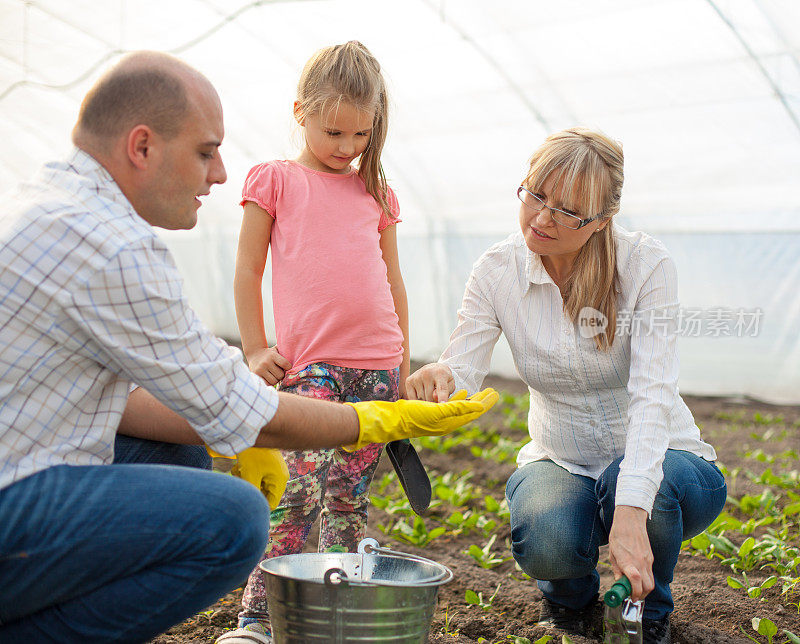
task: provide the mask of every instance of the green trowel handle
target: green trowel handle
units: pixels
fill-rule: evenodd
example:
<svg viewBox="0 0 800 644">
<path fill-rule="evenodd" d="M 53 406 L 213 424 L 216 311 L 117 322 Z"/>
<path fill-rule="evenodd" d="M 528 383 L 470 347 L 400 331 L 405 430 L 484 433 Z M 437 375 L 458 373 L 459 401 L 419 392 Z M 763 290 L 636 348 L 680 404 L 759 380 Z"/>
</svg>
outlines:
<svg viewBox="0 0 800 644">
<path fill-rule="evenodd" d="M 604 596 L 604 603 L 608 606 L 613 608 L 621 605 L 625 598 L 631 595 L 632 589 L 630 582 L 625 575 L 623 576 L 613 584 L 609 591 L 606 592 Z"/>
</svg>

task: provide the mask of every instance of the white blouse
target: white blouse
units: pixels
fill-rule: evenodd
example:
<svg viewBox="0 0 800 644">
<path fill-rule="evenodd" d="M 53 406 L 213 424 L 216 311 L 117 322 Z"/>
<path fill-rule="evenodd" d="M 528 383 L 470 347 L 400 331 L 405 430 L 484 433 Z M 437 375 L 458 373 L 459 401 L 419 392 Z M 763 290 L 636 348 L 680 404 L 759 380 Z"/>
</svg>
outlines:
<svg viewBox="0 0 800 644">
<path fill-rule="evenodd" d="M 518 466 L 547 458 L 574 474 L 597 478 L 612 461 L 624 454 L 617 486 L 616 504 L 640 507 L 650 512 L 663 476 L 662 463 L 667 448 L 688 451 L 710 461 L 717 459 L 714 449 L 702 440 L 692 414 L 678 393 L 676 338 L 678 305 L 676 267 L 662 244 L 644 233 L 627 231 L 614 224 L 619 282 L 617 335 L 609 351 L 598 351 L 589 326 L 573 323 L 565 313 L 560 291 L 545 269 L 539 256 L 528 249 L 520 231 L 490 248 L 473 266 L 454 332 L 439 361 L 451 367 L 457 389 L 479 390 L 489 369 L 492 350 L 502 331 L 508 340 L 516 367 L 530 391 L 529 431 L 531 440 L 518 452 Z"/>
</svg>

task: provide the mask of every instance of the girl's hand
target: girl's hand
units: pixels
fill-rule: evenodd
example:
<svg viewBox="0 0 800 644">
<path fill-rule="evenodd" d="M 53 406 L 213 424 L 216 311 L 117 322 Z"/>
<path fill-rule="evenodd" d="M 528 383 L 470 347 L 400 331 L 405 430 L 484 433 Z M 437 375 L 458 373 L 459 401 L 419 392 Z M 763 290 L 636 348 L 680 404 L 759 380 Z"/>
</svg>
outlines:
<svg viewBox="0 0 800 644">
<path fill-rule="evenodd" d="M 274 386 L 278 384 L 283 378 L 286 371 L 292 367 L 291 363 L 277 351 L 276 347 L 265 347 L 246 357 L 251 371 L 263 378 L 269 385 Z"/>
<path fill-rule="evenodd" d="M 654 579 L 652 571 L 653 556 L 646 528 L 647 511 L 641 508 L 630 506 L 617 506 L 614 513 L 609 539 L 609 557 L 616 580 L 624 574 L 632 584 L 631 600 L 636 601 L 643 599 L 654 587 Z"/>
<path fill-rule="evenodd" d="M 451 369 L 447 366 L 439 363 L 432 363 L 422 367 L 406 379 L 405 384 L 406 395 L 409 400 L 422 400 L 432 402 L 446 402 L 455 390 L 455 384 Z"/>
</svg>

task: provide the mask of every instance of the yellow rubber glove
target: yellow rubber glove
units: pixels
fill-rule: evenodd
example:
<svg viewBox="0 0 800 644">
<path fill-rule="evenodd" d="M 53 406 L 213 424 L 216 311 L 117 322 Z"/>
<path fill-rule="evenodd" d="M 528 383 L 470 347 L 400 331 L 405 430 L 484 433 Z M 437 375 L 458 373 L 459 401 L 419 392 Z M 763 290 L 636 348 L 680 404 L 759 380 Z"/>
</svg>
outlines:
<svg viewBox="0 0 800 644">
<path fill-rule="evenodd" d="M 272 511 L 277 507 L 286 487 L 289 475 L 287 466 L 279 450 L 270 448 L 248 448 L 234 457 L 223 456 L 206 447 L 209 454 L 213 457 L 237 459 L 230 473 L 250 483 L 263 492 Z"/>
<path fill-rule="evenodd" d="M 343 446 L 346 451 L 354 451 L 372 443 L 383 443 L 395 440 L 426 435 L 444 435 L 477 418 L 490 409 L 500 397 L 495 390 L 488 388 L 466 399 L 466 392 L 457 392 L 448 402 L 436 403 L 422 401 L 400 400 L 396 402 L 372 401 L 353 403 L 346 403 L 355 409 L 359 419 L 359 437 L 356 443 Z"/>
</svg>

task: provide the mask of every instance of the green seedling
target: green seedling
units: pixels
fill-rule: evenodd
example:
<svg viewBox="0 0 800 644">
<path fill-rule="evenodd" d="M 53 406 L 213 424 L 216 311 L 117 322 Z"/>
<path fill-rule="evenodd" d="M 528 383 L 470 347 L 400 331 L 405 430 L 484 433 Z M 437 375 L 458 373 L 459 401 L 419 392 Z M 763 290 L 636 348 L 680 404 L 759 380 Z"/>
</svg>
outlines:
<svg viewBox="0 0 800 644">
<path fill-rule="evenodd" d="M 762 414 L 756 411 L 753 416 L 752 422 L 759 425 L 774 425 L 785 424 L 784 416 L 780 415 L 766 414 Z"/>
<path fill-rule="evenodd" d="M 496 520 L 487 518 L 484 516 L 480 516 L 477 523 L 477 527 L 482 530 L 485 537 L 490 536 L 497 528 L 498 524 Z"/>
<path fill-rule="evenodd" d="M 423 547 L 442 535 L 446 532 L 446 528 L 441 526 L 428 530 L 424 520 L 420 517 L 416 516 L 411 525 L 405 520 L 400 520 L 395 523 L 391 530 L 391 536 L 419 547 Z"/>
<path fill-rule="evenodd" d="M 495 434 L 490 437 L 490 440 L 496 444 L 488 448 L 484 445 L 473 445 L 470 449 L 472 455 L 476 457 L 502 464 L 507 463 L 514 463 L 519 449 L 519 441 L 506 438 Z"/>
<path fill-rule="evenodd" d="M 730 565 L 733 570 L 745 571 L 752 570 L 760 561 L 758 554 L 754 549 L 756 545 L 756 540 L 752 537 L 748 537 L 740 546 L 735 557 L 726 559 L 722 563 L 726 565 Z"/>
<path fill-rule="evenodd" d="M 475 487 L 471 484 L 469 480 L 472 476 L 472 472 L 467 472 L 463 473 L 459 476 L 454 476 L 450 471 L 440 477 L 436 477 L 432 483 L 435 495 L 440 499 L 457 507 L 462 507 L 468 504 L 476 495 Z"/>
<path fill-rule="evenodd" d="M 746 574 L 742 572 L 743 581 L 730 576 L 727 577 L 727 582 L 730 587 L 737 589 L 742 588 L 746 589 L 748 596 L 754 599 L 759 598 L 762 594 L 763 590 L 770 588 L 776 584 L 779 579 L 775 576 L 770 576 L 765 581 L 758 585 L 750 585 Z"/>
<path fill-rule="evenodd" d="M 390 471 L 392 472 L 385 473 L 377 483 L 377 494 L 383 495 L 389 487 L 394 483 L 398 489 L 399 485 L 395 471 Z M 376 482 L 373 481 L 372 486 L 374 490 Z"/>
<path fill-rule="evenodd" d="M 500 582 L 493 594 L 486 600 L 484 600 L 482 592 L 477 593 L 473 590 L 467 589 L 465 593 L 465 600 L 467 604 L 480 606 L 485 611 L 490 609 L 499 591 L 502 584 Z"/>
<path fill-rule="evenodd" d="M 767 454 L 759 447 L 758 449 L 744 452 L 742 456 L 747 459 L 751 459 L 760 462 L 770 464 L 778 463 L 779 464 L 785 463 L 790 464 L 797 461 L 800 457 L 800 453 L 792 449 L 788 449 L 776 454 Z"/>
<path fill-rule="evenodd" d="M 453 535 L 468 534 L 476 529 L 480 516 L 469 510 L 463 512 L 456 510 L 443 521 L 448 528 L 449 533 Z"/>
<path fill-rule="evenodd" d="M 760 495 L 750 495 L 746 494 L 738 499 L 729 495 L 727 498 L 727 503 L 734 506 L 745 515 L 757 515 L 762 516 L 779 514 L 779 510 L 775 506 L 780 497 L 775 494 L 771 489 L 765 488 Z"/>
<path fill-rule="evenodd" d="M 721 472 L 729 484 L 729 488 L 733 488 L 735 485 L 737 479 L 742 470 L 742 467 L 736 467 L 730 470 L 722 463 L 718 462 L 717 464 Z"/>
<path fill-rule="evenodd" d="M 510 513 L 507 500 L 503 497 L 499 502 L 493 497 L 489 495 L 484 495 L 484 504 L 487 513 L 496 514 L 499 519 L 506 519 L 510 517 Z"/>
<path fill-rule="evenodd" d="M 728 421 L 736 423 L 744 421 L 744 411 L 738 411 L 734 413 L 719 411 L 714 414 L 714 418 L 718 420 Z"/>
<path fill-rule="evenodd" d="M 530 640 L 527 638 L 509 635 L 508 639 L 512 641 L 512 644 L 531 644 Z M 553 636 L 549 635 L 544 635 L 532 643 L 535 644 L 548 644 L 553 641 Z M 562 636 L 561 644 L 573 644 L 573 640 L 566 635 Z"/>
<path fill-rule="evenodd" d="M 423 448 L 429 450 L 439 453 L 446 453 L 459 446 L 471 442 L 483 433 L 479 426 L 474 424 L 469 424 L 457 431 L 445 437 L 422 437 L 414 439 L 414 443 Z"/>
<path fill-rule="evenodd" d="M 508 635 L 507 638 L 509 640 L 514 644 L 532 644 L 528 638 L 511 635 Z M 545 644 L 553 639 L 551 636 L 545 636 L 537 640 L 535 644 Z M 545 640 L 545 637 L 550 638 Z"/>
<path fill-rule="evenodd" d="M 459 634 L 457 630 L 451 630 L 450 625 L 452 619 L 458 613 L 456 612 L 451 616 L 445 608 L 445 612 L 444 621 L 445 621 L 444 628 L 444 634 L 448 636 L 454 637 L 458 637 Z"/>
<path fill-rule="evenodd" d="M 475 544 L 470 545 L 464 553 L 469 555 L 477 562 L 479 566 L 485 569 L 492 569 L 512 559 L 511 557 L 503 557 L 491 551 L 497 536 L 493 535 L 489 540 L 482 548 Z"/>
<path fill-rule="evenodd" d="M 758 519 L 752 517 L 740 525 L 739 531 L 744 535 L 749 535 L 754 533 L 756 529 L 771 525 L 778 520 L 776 517 L 769 516 Z"/>
<path fill-rule="evenodd" d="M 528 431 L 527 422 L 527 417 L 529 409 L 529 398 L 527 395 L 515 396 L 508 394 L 503 394 L 501 398 L 501 404 L 500 408 L 501 412 L 506 418 L 506 426 L 512 429 L 525 433 Z"/>
<path fill-rule="evenodd" d="M 764 618 L 753 618 L 751 622 L 753 629 L 759 634 L 767 637 L 767 644 L 772 644 L 773 638 L 777 633 L 777 627 L 771 620 Z M 759 641 L 754 638 L 744 631 L 744 630 L 740 625 L 740 629 L 745 636 L 749 639 L 760 644 Z"/>
<path fill-rule="evenodd" d="M 737 551 L 737 548 L 730 539 L 722 535 L 716 535 L 710 532 L 706 531 L 689 540 L 691 547 L 704 554 L 707 559 L 719 558 L 724 559 Z"/>
<path fill-rule="evenodd" d="M 795 489 L 800 488 L 800 472 L 793 470 L 779 474 L 773 473 L 772 468 L 767 468 L 762 474 L 757 475 L 749 471 L 746 472 L 747 477 L 755 483 L 770 486 L 776 486 L 785 489 Z"/>
<path fill-rule="evenodd" d="M 526 581 L 532 579 L 528 574 L 524 572 L 517 561 L 515 559 L 514 564 L 515 568 L 515 572 L 508 575 L 512 578 L 517 581 Z"/>
</svg>

